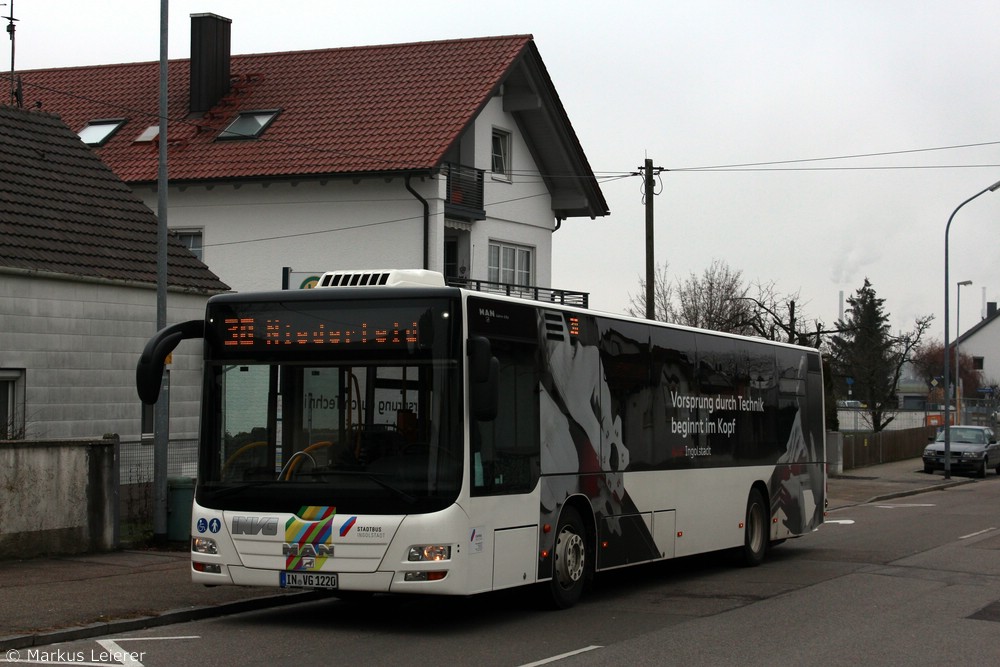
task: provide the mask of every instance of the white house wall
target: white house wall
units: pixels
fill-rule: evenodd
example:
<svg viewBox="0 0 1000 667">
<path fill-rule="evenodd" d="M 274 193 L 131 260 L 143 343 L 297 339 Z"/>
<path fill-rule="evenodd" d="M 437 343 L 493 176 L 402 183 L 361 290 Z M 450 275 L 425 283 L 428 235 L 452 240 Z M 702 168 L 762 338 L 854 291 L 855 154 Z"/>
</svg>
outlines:
<svg viewBox="0 0 1000 667">
<path fill-rule="evenodd" d="M 135 366 L 144 345 L 154 332 L 156 317 L 156 290 L 94 282 L 82 282 L 0 272 L 0 369 L 23 370 L 23 411 L 27 439 L 89 438 L 115 432 L 124 441 L 140 439 L 141 405 L 135 390 Z M 201 343 L 186 340 L 175 351 L 171 368 L 171 439 L 193 439 L 197 437 L 201 383 Z M 169 292 L 168 297 L 168 323 L 203 318 L 206 296 Z"/>
<path fill-rule="evenodd" d="M 403 177 L 390 178 L 302 180 L 296 183 L 287 182 L 202 185 L 171 187 L 168 202 L 168 226 L 174 230 L 190 229 L 203 231 L 203 260 L 220 279 L 237 291 L 280 289 L 283 266 L 304 272 L 349 269 L 423 267 L 423 205 L 406 189 Z M 489 103 L 474 124 L 475 167 L 486 170 L 484 200 L 487 219 L 471 223 L 470 242 L 471 257 L 467 258 L 471 278 L 488 279 L 488 243 L 493 240 L 530 247 L 534 252 L 534 284 L 551 287 L 551 237 L 554 226 L 551 198 L 512 116 L 502 110 L 502 100 L 498 96 Z M 429 178 L 413 178 L 410 185 L 429 202 L 430 216 L 428 269 L 443 271 L 445 177 Z M 492 143 L 491 137 L 494 126 L 512 132 L 513 180 L 494 179 L 490 172 Z M 153 211 L 158 207 L 154 188 L 136 188 L 137 193 Z"/>
<path fill-rule="evenodd" d="M 996 381 L 1000 381 L 1000 318 L 995 318 L 960 344 L 960 352 L 963 357 L 983 357 L 983 363 L 982 378 L 986 383 L 991 384 Z"/>
<path fill-rule="evenodd" d="M 402 177 L 389 180 L 384 179 L 305 181 L 295 184 L 284 182 L 171 188 L 168 203 L 168 226 L 172 229 L 201 229 L 204 247 L 203 260 L 220 279 L 238 292 L 280 289 L 283 266 L 298 271 L 320 271 L 385 267 L 422 268 L 423 259 L 423 206 L 406 190 Z M 148 206 L 156 210 L 156 192 L 138 191 Z M 421 183 L 414 178 L 414 189 L 437 189 L 437 183 Z"/>
<path fill-rule="evenodd" d="M 533 281 L 538 286 L 551 286 L 551 252 L 554 223 L 550 194 L 540 176 L 539 168 L 533 159 L 512 115 L 502 110 L 502 97 L 496 96 L 490 101 L 477 119 L 475 125 L 476 167 L 486 169 L 484 197 L 487 220 L 473 224 L 472 234 L 473 256 L 471 266 L 473 277 L 485 279 L 488 263 L 488 244 L 491 239 L 533 248 L 535 261 Z M 509 181 L 493 176 L 490 170 L 492 159 L 492 135 L 494 128 L 510 132 L 512 136 L 511 159 L 513 176 Z M 553 286 L 571 290 L 573 286 Z"/>
</svg>

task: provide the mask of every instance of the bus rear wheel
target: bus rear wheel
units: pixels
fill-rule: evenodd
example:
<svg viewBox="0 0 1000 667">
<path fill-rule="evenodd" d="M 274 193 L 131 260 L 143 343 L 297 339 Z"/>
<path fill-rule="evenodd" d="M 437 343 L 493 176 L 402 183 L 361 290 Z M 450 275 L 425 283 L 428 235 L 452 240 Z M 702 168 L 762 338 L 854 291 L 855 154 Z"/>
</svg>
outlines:
<svg viewBox="0 0 1000 667">
<path fill-rule="evenodd" d="M 743 563 L 748 566 L 757 566 L 763 561 L 767 550 L 769 538 L 768 511 L 763 495 L 758 488 L 752 488 L 749 494 L 744 525 L 745 536 L 743 550 Z"/>
<path fill-rule="evenodd" d="M 564 609 L 572 606 L 579 600 L 592 566 L 589 552 L 586 545 L 586 532 L 578 511 L 571 507 L 565 507 L 562 512 L 556 533 L 553 551 L 553 576 L 550 582 L 551 601 L 556 608 Z"/>
</svg>

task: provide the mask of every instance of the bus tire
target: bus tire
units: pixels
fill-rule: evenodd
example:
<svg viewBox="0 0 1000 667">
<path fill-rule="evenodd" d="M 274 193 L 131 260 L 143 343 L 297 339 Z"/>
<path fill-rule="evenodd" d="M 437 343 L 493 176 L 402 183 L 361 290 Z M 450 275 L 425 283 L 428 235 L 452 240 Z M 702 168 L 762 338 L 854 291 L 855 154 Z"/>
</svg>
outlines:
<svg viewBox="0 0 1000 667">
<path fill-rule="evenodd" d="M 591 553 L 587 546 L 587 537 L 584 525 L 578 511 L 572 507 L 565 507 L 560 516 L 553 549 L 553 575 L 549 586 L 552 604 L 559 609 L 571 608 L 579 599 L 592 569 Z"/>
<path fill-rule="evenodd" d="M 769 512 L 763 495 L 758 488 L 751 488 L 748 498 L 744 526 L 744 544 L 742 552 L 743 562 L 746 566 L 757 566 L 762 562 L 766 554 L 769 540 L 769 524 L 768 520 Z"/>
</svg>

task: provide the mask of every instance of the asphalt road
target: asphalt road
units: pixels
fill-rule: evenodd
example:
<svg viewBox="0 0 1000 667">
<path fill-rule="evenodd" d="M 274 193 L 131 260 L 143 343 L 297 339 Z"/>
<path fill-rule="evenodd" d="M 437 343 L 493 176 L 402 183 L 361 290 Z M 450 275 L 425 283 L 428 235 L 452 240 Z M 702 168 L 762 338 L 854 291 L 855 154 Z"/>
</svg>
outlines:
<svg viewBox="0 0 1000 667">
<path fill-rule="evenodd" d="M 776 548 L 760 568 L 737 568 L 728 554 L 718 554 L 605 573 L 578 607 L 559 612 L 539 610 L 524 590 L 464 599 L 444 598 L 377 597 L 364 601 L 325 600 L 50 647 L 21 650 L 20 659 L 59 657 L 45 651 L 64 651 L 63 657 L 116 655 L 122 660 L 92 662 L 133 665 L 220 664 L 270 665 L 279 663 L 361 665 L 383 664 L 526 665 L 838 665 L 997 664 L 1000 653 L 1000 476 L 990 476 L 987 480 L 933 492 L 833 511 L 819 531 Z"/>
</svg>

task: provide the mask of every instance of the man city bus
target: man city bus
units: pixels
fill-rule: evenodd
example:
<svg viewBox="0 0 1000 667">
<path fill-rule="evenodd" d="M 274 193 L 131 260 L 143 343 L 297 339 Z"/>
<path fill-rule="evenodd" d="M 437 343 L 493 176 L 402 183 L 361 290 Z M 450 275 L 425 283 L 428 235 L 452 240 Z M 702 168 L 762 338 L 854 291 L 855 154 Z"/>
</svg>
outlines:
<svg viewBox="0 0 1000 667">
<path fill-rule="evenodd" d="M 144 403 L 156 402 L 166 355 L 184 338 L 204 338 L 204 374 L 198 472 L 191 522 L 192 579 L 199 583 L 378 592 L 464 595 L 535 584 L 559 608 L 574 605 L 595 572 L 723 549 L 737 550 L 749 565 L 760 563 L 770 545 L 814 530 L 824 520 L 825 452 L 821 359 L 816 349 L 593 312 L 586 309 L 446 286 L 440 274 L 424 271 L 327 272 L 315 290 L 216 295 L 207 302 L 206 318 L 167 327 L 149 341 L 137 367 L 137 387 Z"/>
</svg>

